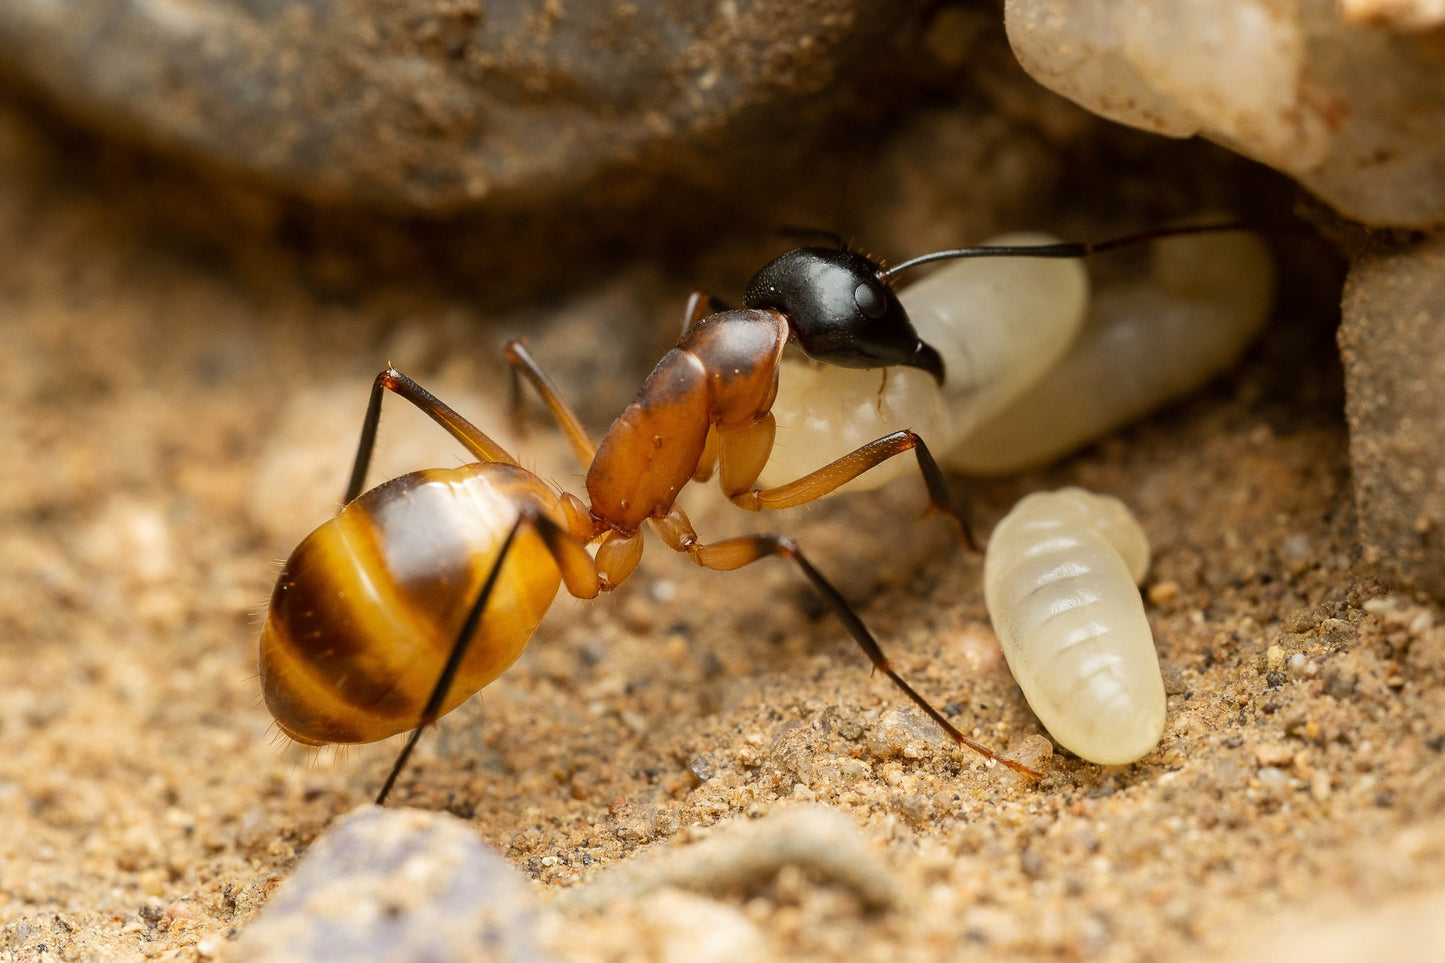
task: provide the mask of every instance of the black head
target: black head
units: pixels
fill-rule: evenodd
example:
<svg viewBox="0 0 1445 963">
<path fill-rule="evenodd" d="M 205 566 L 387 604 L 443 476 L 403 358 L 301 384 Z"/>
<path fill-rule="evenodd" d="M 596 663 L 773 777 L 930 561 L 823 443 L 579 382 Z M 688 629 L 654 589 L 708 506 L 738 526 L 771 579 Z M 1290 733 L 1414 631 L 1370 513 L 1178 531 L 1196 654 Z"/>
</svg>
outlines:
<svg viewBox="0 0 1445 963">
<path fill-rule="evenodd" d="M 843 249 L 813 247 L 790 250 L 761 269 L 749 282 L 743 301 L 748 308 L 771 308 L 788 316 L 794 338 L 809 357 L 823 363 L 852 368 L 876 368 L 904 364 L 930 373 L 940 385 L 944 379 L 943 362 L 937 351 L 921 340 L 892 288 L 880 278 L 882 267 L 859 253 Z"/>
</svg>

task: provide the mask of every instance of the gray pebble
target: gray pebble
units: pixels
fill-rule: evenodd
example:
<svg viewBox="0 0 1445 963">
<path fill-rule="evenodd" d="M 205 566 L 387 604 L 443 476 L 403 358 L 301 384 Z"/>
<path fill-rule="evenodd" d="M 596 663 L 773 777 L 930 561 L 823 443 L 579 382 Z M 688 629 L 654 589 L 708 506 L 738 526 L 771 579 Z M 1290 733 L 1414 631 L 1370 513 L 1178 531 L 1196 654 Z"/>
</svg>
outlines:
<svg viewBox="0 0 1445 963">
<path fill-rule="evenodd" d="M 483 958 L 494 961 L 538 961 L 550 959 L 539 947 L 537 937 L 543 913 L 526 881 L 503 859 L 486 847 L 467 824 L 445 814 L 381 809 L 367 805 L 341 819 L 313 844 L 293 874 L 284 882 L 259 918 L 245 930 L 236 948 L 236 958 L 267 963 L 345 961 L 438 961 Z"/>
</svg>

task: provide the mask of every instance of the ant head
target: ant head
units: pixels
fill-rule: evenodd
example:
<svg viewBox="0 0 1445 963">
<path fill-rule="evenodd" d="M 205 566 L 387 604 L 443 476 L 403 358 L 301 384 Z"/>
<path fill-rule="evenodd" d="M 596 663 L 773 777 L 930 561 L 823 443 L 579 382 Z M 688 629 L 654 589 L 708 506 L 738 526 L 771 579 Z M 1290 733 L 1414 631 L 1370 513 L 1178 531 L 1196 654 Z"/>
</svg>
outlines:
<svg viewBox="0 0 1445 963">
<path fill-rule="evenodd" d="M 750 281 L 744 295 L 745 307 L 775 309 L 788 317 L 794 338 L 810 358 L 823 363 L 852 368 L 874 368 L 901 365 L 927 370 L 941 386 L 944 379 L 943 360 L 936 350 L 920 339 L 898 297 L 881 277 L 882 267 L 862 254 L 844 249 L 810 247 L 788 251 L 761 269 Z"/>
</svg>

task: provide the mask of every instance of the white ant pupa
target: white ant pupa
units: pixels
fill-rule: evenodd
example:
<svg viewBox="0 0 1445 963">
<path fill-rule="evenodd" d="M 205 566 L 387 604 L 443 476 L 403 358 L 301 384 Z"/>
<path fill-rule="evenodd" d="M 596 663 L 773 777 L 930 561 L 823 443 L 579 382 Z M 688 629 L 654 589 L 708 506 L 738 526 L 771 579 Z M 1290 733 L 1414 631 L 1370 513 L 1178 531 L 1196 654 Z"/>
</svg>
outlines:
<svg viewBox="0 0 1445 963">
<path fill-rule="evenodd" d="M 1160 741 L 1165 721 L 1166 699 L 1155 646 L 1137 586 L 1149 566 L 1149 545 L 1141 528 L 1123 502 L 1074 487 L 1024 497 L 993 531 L 985 556 L 985 598 L 1005 658 L 1030 707 L 1057 742 L 1084 759 L 1101 764 L 1126 764 L 1144 756 Z"/>
<path fill-rule="evenodd" d="M 1092 297 L 1082 261 L 1020 257 L 959 260 L 901 291 L 900 297 L 921 338 L 941 353 L 946 374 L 942 388 L 924 371 L 901 367 L 879 371 L 813 364 L 803 359 L 786 359 L 773 411 L 779 430 L 763 481 L 792 479 L 894 429 L 911 428 L 924 438 L 946 467 L 968 474 L 1005 474 L 1055 459 L 1198 387 L 1232 364 L 1261 328 L 1273 303 L 1273 267 L 1266 245 L 1252 232 L 1227 232 L 1172 236 L 1153 243 L 1149 275 L 1138 283 L 1104 290 Z M 913 469 L 908 459 L 894 459 L 853 480 L 845 489 L 873 488 Z M 1042 245 L 1056 241 L 1045 234 L 1013 234 L 987 243 Z"/>
</svg>

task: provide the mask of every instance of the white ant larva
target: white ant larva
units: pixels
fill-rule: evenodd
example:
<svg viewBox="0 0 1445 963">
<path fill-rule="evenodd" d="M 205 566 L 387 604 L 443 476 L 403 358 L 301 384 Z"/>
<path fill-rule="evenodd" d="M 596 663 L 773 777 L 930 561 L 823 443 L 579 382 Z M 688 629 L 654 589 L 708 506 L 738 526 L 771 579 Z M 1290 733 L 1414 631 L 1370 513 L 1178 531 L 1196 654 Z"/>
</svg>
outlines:
<svg viewBox="0 0 1445 963">
<path fill-rule="evenodd" d="M 1020 257 L 959 260 L 900 292 L 900 297 L 921 338 L 940 352 L 946 375 L 942 388 L 924 371 L 900 367 L 878 372 L 786 360 L 773 410 L 779 432 L 763 479 L 792 479 L 890 431 L 909 426 L 928 442 L 945 466 L 969 474 L 1001 474 L 1048 461 L 1099 437 L 1127 421 L 1195 389 L 1232 363 L 1263 326 L 1272 302 L 1273 270 L 1267 247 L 1251 232 L 1176 235 L 1154 243 L 1149 277 L 1134 285 L 1106 290 L 1092 298 L 1082 261 Z M 872 488 L 912 469 L 906 459 L 894 459 L 857 478 L 846 489 Z M 989 244 L 1034 245 L 1054 243 L 1048 235 L 1008 235 Z"/>
<path fill-rule="evenodd" d="M 954 445 L 945 461 L 952 469 L 972 475 L 1005 474 L 1051 461 L 1201 387 L 1214 376 L 1230 367 L 1263 327 L 1273 305 L 1274 271 L 1268 248 L 1255 233 L 1188 235 L 1154 243 L 1147 282 L 1102 288 L 1092 299 L 1087 321 L 1067 354 L 1047 375 L 1013 398 L 1007 407 L 983 421 Z"/>
<path fill-rule="evenodd" d="M 1030 706 L 1057 742 L 1088 761 L 1122 765 L 1140 758 L 1158 744 L 1165 722 L 1165 694 L 1154 642 L 1137 587 L 1149 565 L 1149 546 L 1143 531 L 1122 501 L 1076 488 L 1025 496 L 992 532 L 985 558 L 985 600 L 1005 657 Z"/>
</svg>

